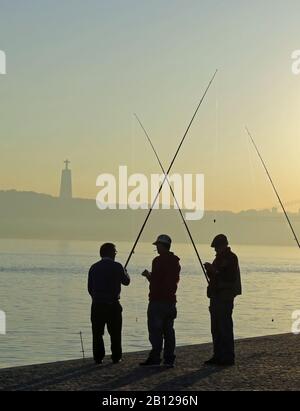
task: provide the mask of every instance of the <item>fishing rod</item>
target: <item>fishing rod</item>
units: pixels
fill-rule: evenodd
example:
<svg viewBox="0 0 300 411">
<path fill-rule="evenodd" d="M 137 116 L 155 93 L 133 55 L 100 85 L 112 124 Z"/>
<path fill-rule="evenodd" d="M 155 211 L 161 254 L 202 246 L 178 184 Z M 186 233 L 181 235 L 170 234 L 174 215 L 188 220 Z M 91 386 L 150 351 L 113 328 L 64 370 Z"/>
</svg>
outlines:
<svg viewBox="0 0 300 411">
<path fill-rule="evenodd" d="M 173 189 L 167 175 L 167 182 L 179 212 L 183 222 L 187 231 L 192 244 L 204 274 L 207 281 L 209 284 L 209 280 L 207 274 L 196 246 L 191 233 L 181 209 Z M 165 176 L 165 172 L 164 168 L 156 150 L 147 132 L 142 123 L 137 115 L 138 114 L 134 114 L 144 133 L 156 157 L 162 171 Z"/>
<path fill-rule="evenodd" d="M 82 334 L 81 330 L 79 333 L 80 337 L 82 352 L 81 350 L 83 357 L 84 360 L 85 358 L 85 354 L 83 342 Z"/>
<path fill-rule="evenodd" d="M 174 156 L 168 169 L 166 173 L 163 181 L 160 186 L 157 194 L 149 210 L 145 220 L 141 228 L 135 241 L 131 251 L 125 264 L 126 269 L 132 256 L 135 250 L 137 244 L 140 238 L 149 218 L 158 198 L 160 194 L 165 181 L 171 170 L 180 150 L 187 135 L 202 103 L 214 79 L 216 75 L 218 70 L 216 70 L 205 91 L 198 105 L 188 126 Z"/>
<path fill-rule="evenodd" d="M 292 232 L 295 240 L 299 248 L 300 248 L 300 244 L 296 234 L 290 220 L 286 210 L 277 190 L 269 172 L 265 163 L 254 140 L 248 128 L 246 127 L 245 126 L 246 131 L 250 138 L 259 157 L 265 170 L 273 188 L 276 195 L 281 206 L 287 221 Z"/>
</svg>

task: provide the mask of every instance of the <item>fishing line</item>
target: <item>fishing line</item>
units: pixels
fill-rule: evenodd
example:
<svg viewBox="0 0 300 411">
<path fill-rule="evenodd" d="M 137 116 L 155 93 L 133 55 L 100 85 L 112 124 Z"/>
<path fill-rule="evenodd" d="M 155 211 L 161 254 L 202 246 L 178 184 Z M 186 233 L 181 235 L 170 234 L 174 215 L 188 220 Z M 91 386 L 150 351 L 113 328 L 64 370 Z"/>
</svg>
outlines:
<svg viewBox="0 0 300 411">
<path fill-rule="evenodd" d="M 132 117 L 131 120 L 131 165 L 135 171 L 136 161 L 136 146 L 135 142 L 136 130 L 136 123 Z M 138 292 L 137 287 L 134 287 L 133 298 L 134 296 L 134 303 L 135 319 L 135 323 L 138 323 L 138 311 L 139 313 L 138 306 Z M 132 238 L 134 235 L 134 212 L 131 211 L 131 230 Z"/>
<path fill-rule="evenodd" d="M 219 126 L 219 80 L 217 77 L 216 82 L 216 86 L 215 107 L 215 143 L 213 153 L 213 170 L 214 190 L 213 190 L 216 200 L 218 197 L 218 188 L 216 182 L 217 180 L 218 182 L 217 175 L 218 175 L 217 170 L 218 159 L 220 150 Z M 216 216 L 214 216 L 213 223 L 216 224 L 217 222 Z"/>
<path fill-rule="evenodd" d="M 257 154 L 260 159 L 263 166 L 275 193 L 282 208 L 287 221 L 290 228 L 293 234 L 297 244 L 300 249 L 300 245 L 297 237 L 290 220 L 284 206 L 282 201 L 277 190 L 265 163 L 257 146 L 248 128 L 246 126 L 246 131 L 254 147 Z M 275 319 L 274 312 L 274 299 L 272 295 L 271 302 L 272 320 L 272 324 L 274 324 L 274 317 Z M 273 288 L 271 288 L 272 293 L 273 292 Z"/>
</svg>

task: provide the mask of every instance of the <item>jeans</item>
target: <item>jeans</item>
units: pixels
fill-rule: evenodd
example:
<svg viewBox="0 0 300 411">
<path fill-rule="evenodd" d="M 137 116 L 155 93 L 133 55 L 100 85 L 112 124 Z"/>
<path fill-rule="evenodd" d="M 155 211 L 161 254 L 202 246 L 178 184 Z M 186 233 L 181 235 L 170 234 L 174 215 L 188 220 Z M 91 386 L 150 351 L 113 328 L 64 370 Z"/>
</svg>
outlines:
<svg viewBox="0 0 300 411">
<path fill-rule="evenodd" d="M 152 349 L 148 358 L 159 363 L 164 342 L 164 360 L 168 363 L 173 363 L 176 357 L 175 352 L 176 341 L 175 338 L 174 321 L 177 316 L 176 303 L 160 302 L 153 301 L 149 303 L 147 315 L 148 315 L 148 323 L 149 339 L 152 346 Z"/>
<path fill-rule="evenodd" d="M 214 358 L 221 361 L 228 361 L 230 362 L 235 360 L 234 340 L 233 325 L 233 321 L 232 316 L 234 305 L 234 299 L 224 300 L 217 297 L 212 297 L 210 303 L 211 327 L 211 331 L 213 340 L 214 352 Z"/>
<path fill-rule="evenodd" d="M 93 354 L 95 362 L 102 361 L 105 355 L 105 350 L 103 338 L 105 327 L 106 324 L 111 341 L 111 351 L 112 355 L 111 357 L 113 361 L 119 361 L 122 357 L 121 337 L 122 327 L 122 307 L 119 302 L 111 304 L 92 303 L 91 316 L 93 339 Z"/>
</svg>

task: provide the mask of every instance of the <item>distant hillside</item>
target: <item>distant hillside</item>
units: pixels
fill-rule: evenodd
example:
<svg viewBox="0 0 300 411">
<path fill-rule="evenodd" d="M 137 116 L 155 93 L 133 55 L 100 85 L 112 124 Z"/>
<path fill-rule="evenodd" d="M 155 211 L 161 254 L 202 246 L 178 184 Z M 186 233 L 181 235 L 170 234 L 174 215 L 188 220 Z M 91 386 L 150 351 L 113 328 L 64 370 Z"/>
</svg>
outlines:
<svg viewBox="0 0 300 411">
<path fill-rule="evenodd" d="M 147 213 L 147 210 L 109 210 L 101 211 L 97 208 L 94 200 L 78 199 L 64 201 L 52 196 L 30 192 L 11 191 L 0 191 L 0 238 L 28 238 L 88 240 L 133 241 Z M 197 242 L 207 243 L 216 233 L 223 232 L 229 235 L 232 243 L 247 244 L 293 245 L 294 241 L 283 215 L 279 213 L 267 210 L 263 211 L 250 210 L 238 213 L 207 211 L 202 221 L 188 222 L 194 237 Z M 187 242 L 188 238 L 177 210 L 154 210 L 147 225 L 142 238 L 143 241 L 151 241 L 160 233 L 166 232 L 173 236 L 175 242 Z M 290 215 L 296 231 L 300 235 L 300 213 Z"/>
</svg>

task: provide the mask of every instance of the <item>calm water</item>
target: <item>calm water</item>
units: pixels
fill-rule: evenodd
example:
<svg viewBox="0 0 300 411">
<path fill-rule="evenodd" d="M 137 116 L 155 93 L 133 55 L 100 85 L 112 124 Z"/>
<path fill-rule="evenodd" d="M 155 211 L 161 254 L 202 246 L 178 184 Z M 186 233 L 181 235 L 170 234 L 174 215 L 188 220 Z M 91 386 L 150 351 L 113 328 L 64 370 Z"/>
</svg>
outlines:
<svg viewBox="0 0 300 411">
<path fill-rule="evenodd" d="M 93 242 L 70 242 L 14 240 L 0 240 L 0 309 L 7 314 L 7 335 L 0 335 L 0 367 L 30 364 L 76 358 L 81 356 L 79 330 L 83 332 L 84 344 L 87 355 L 91 356 L 91 337 L 89 317 L 90 299 L 86 291 L 87 271 L 91 264 L 97 260 L 98 244 Z M 244 295 L 236 300 L 235 321 L 237 338 L 287 332 L 291 330 L 291 313 L 300 309 L 300 267 L 299 252 L 298 248 L 280 247 L 262 247 L 238 246 L 233 249 L 239 255 L 242 273 Z M 173 250 L 181 257 L 182 271 L 178 294 L 178 316 L 176 327 L 178 345 L 193 344 L 210 341 L 208 306 L 205 281 L 190 245 L 176 243 Z M 146 317 L 148 286 L 146 280 L 139 275 L 143 268 L 151 268 L 151 261 L 155 254 L 153 245 L 140 243 L 129 268 L 132 279 L 132 286 L 123 288 L 121 301 L 124 308 L 123 351 L 132 351 L 148 349 L 149 345 L 147 338 Z M 125 262 L 131 244 L 122 243 L 118 245 L 118 261 Z M 213 250 L 202 244 L 199 248 L 204 260 L 210 261 L 214 257 Z"/>
</svg>

